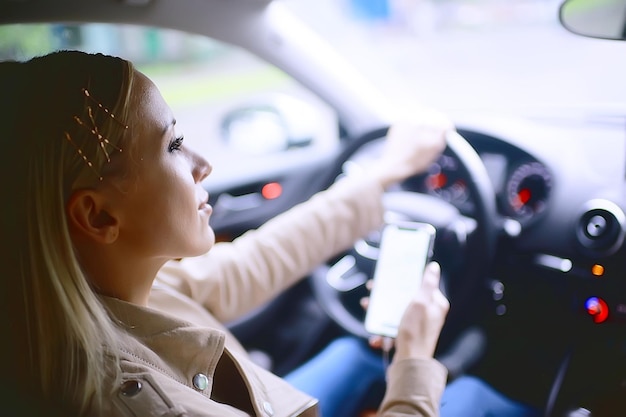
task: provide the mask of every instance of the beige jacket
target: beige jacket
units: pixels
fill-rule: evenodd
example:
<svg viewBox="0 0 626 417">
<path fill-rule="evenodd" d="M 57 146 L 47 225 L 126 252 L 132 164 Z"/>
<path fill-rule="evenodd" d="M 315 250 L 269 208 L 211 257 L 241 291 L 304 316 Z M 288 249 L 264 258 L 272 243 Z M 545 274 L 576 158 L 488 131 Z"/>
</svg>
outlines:
<svg viewBox="0 0 626 417">
<path fill-rule="evenodd" d="M 296 390 L 280 379 L 252 363 L 243 348 L 221 323 L 235 319 L 268 301 L 330 257 L 350 247 L 356 239 L 382 224 L 381 186 L 363 179 L 346 179 L 283 215 L 229 243 L 217 244 L 207 255 L 167 263 L 160 272 L 152 290 L 149 309 L 110 298 L 103 298 L 112 315 L 122 326 L 120 358 L 110 363 L 121 371 L 122 381 L 110 380 L 112 401 L 100 405 L 94 404 L 93 414 L 101 416 L 317 416 L 316 400 Z M 391 365 L 388 371 L 388 390 L 379 413 L 384 416 L 435 416 L 446 379 L 446 369 L 434 360 L 406 360 Z"/>
</svg>

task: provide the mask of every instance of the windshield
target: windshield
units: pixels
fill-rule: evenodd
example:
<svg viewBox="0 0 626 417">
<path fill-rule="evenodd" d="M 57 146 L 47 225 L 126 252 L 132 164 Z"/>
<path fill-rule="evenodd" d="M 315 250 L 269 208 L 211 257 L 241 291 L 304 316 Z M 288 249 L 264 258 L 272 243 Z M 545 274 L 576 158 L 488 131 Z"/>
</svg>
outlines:
<svg viewBox="0 0 626 417">
<path fill-rule="evenodd" d="M 418 101 L 422 104 L 449 111 L 462 110 L 538 113 L 573 107 L 592 108 L 597 112 L 623 111 L 626 103 L 626 83 L 622 81 L 626 70 L 626 43 L 585 38 L 568 33 L 558 22 L 559 0 L 317 0 L 313 8 L 310 1 L 284 0 L 286 4 L 334 45 L 385 92 L 402 100 Z"/>
</svg>

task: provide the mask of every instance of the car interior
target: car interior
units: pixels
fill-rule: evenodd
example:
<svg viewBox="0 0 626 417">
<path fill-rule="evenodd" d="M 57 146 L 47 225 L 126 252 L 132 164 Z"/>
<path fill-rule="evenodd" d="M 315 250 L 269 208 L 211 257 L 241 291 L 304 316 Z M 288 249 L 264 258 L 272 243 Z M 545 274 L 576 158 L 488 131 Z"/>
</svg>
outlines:
<svg viewBox="0 0 626 417">
<path fill-rule="evenodd" d="M 475 374 L 509 397 L 538 407 L 546 417 L 626 415 L 626 100 L 587 101 L 576 94 L 594 84 L 570 66 L 571 72 L 551 75 L 554 83 L 573 82 L 561 104 L 549 106 L 538 97 L 506 114 L 456 108 L 449 111 L 458 131 L 448 136 L 445 153 L 424 173 L 393 186 L 384 196 L 389 218 L 430 223 L 436 228 L 434 259 L 442 265 L 444 291 L 452 305 L 435 355 L 448 368 L 450 381 L 463 374 Z M 197 147 L 216 167 L 205 184 L 215 211 L 210 221 L 219 241 L 229 241 L 303 201 L 347 175 L 358 175 L 379 152 L 389 126 L 399 115 L 420 111 L 420 107 L 396 103 L 298 15 L 289 0 L 0 0 L 0 60 L 21 59 L 56 49 L 82 49 L 92 52 L 116 53 L 115 44 L 152 77 L 174 109 L 187 137 L 197 136 Z M 360 299 L 369 293 L 365 285 L 376 265 L 380 231 L 373 232 L 318 268 L 273 301 L 228 325 L 257 361 L 278 375 L 286 374 L 318 352 L 333 339 L 346 334 L 367 339 Z M 623 52 L 626 35 L 626 0 L 569 0 L 561 2 L 535 0 L 532 4 L 553 5 L 550 18 L 561 23 L 554 31 L 576 43 L 581 63 L 590 51 L 603 50 L 609 58 Z M 617 96 L 626 86 L 623 76 L 624 61 L 592 61 L 592 65 Z M 484 71 L 499 78 L 497 56 L 482 61 Z M 428 82 L 443 85 L 456 76 L 452 67 Z M 551 72 L 540 56 L 528 68 L 529 73 Z M 551 87 L 518 80 L 531 97 L 539 90 Z M 173 62 L 182 62 L 183 77 L 171 77 Z M 199 55 L 212 64 L 194 65 L 191 60 Z M 141 38 L 143 49 L 133 49 L 130 39 Z M 458 98 L 470 103 L 481 101 L 475 96 Z"/>
</svg>

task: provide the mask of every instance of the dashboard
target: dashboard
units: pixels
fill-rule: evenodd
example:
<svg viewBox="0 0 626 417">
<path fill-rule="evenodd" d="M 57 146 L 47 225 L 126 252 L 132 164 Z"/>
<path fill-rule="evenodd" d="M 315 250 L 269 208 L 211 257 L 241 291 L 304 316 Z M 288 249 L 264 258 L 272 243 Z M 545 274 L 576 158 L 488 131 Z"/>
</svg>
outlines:
<svg viewBox="0 0 626 417">
<path fill-rule="evenodd" d="M 565 117 L 529 119 L 486 118 L 472 117 L 470 123 L 457 123 L 459 132 L 475 150 L 485 167 L 492 186 L 497 212 L 493 221 L 498 229 L 495 258 L 484 281 L 489 293 L 484 301 L 485 319 L 483 328 L 489 342 L 484 358 L 471 371 L 508 395 L 539 407 L 554 409 L 572 402 L 587 404 L 587 397 L 599 397 L 621 385 L 626 369 L 626 214 L 626 139 L 624 118 L 578 117 L 571 114 Z M 424 174 L 410 178 L 398 186 L 403 190 L 433 195 L 448 202 L 469 218 L 475 214 L 474 197 L 458 160 L 451 153 L 444 153 Z"/>
<path fill-rule="evenodd" d="M 624 243 L 626 232 L 626 141 L 623 120 L 570 116 L 564 118 L 520 119 L 470 117 L 471 124 L 457 123 L 458 131 L 476 151 L 485 167 L 492 185 L 497 212 L 493 222 L 499 230 L 493 279 L 514 289 L 518 281 L 523 282 L 516 301 L 522 310 L 535 308 L 534 302 L 546 294 L 545 283 L 550 282 L 555 296 L 546 296 L 544 302 L 546 311 L 554 309 L 575 320 L 626 323 L 626 248 Z M 433 195 L 453 205 L 465 216 L 472 217 L 475 210 L 474 198 L 460 163 L 452 154 L 446 152 L 423 174 L 412 177 L 397 186 L 401 190 Z M 382 142 L 381 138 L 363 146 L 344 164 L 344 173 L 363 166 L 379 152 Z M 527 297 L 536 284 L 537 294 L 532 300 Z"/>
</svg>

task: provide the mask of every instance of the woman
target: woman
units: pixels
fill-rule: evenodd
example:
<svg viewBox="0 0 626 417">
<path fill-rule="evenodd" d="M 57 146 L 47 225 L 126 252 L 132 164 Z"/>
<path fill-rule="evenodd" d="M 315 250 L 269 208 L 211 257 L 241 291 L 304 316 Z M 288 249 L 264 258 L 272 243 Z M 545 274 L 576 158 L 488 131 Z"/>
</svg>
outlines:
<svg viewBox="0 0 626 417">
<path fill-rule="evenodd" d="M 208 224 L 211 210 L 201 183 L 212 170 L 208 162 L 184 146 L 173 115 L 154 84 L 128 62 L 118 58 L 74 52 L 60 52 L 21 63 L 0 63 L 2 114 L 2 195 L 12 197 L 2 213 L 3 284 L 6 332 L 12 336 L 3 353 L 3 386 L 64 413 L 110 416 L 144 415 L 217 416 L 265 415 L 269 416 L 316 415 L 316 400 L 254 365 L 234 337 L 220 323 L 237 317 L 273 297 L 325 259 L 349 247 L 354 240 L 382 224 L 381 194 L 385 187 L 424 169 L 442 150 L 448 122 L 392 127 L 384 155 L 360 178 L 345 179 L 319 195 L 229 244 L 214 245 L 214 234 Z M 430 266 L 423 287 L 405 313 L 396 344 L 396 353 L 389 369 L 387 391 L 380 415 L 435 415 L 446 376 L 445 369 L 431 357 L 449 304 L 438 289 L 438 268 Z"/>
</svg>

